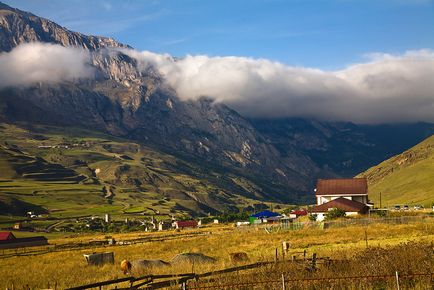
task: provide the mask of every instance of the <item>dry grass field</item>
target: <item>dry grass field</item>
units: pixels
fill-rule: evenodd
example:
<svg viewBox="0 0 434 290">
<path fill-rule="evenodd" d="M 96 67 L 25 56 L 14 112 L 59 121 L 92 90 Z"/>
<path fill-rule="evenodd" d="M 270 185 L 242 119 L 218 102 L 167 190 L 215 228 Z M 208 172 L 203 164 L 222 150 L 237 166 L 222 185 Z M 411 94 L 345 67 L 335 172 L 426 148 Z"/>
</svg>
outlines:
<svg viewBox="0 0 434 290">
<path fill-rule="evenodd" d="M 417 255 L 422 257 L 420 247 L 431 247 L 434 240 L 434 225 L 431 218 L 429 221 L 421 221 L 400 225 L 371 224 L 367 227 L 357 226 L 325 229 L 309 228 L 293 231 L 267 233 L 261 228 L 238 229 L 230 226 L 211 226 L 196 230 L 187 230 L 176 233 L 172 231 L 161 233 L 137 233 L 113 235 L 118 241 L 149 236 L 161 237 L 163 240 L 139 244 L 57 252 L 35 255 L 4 258 L 0 260 L 0 289 L 10 288 L 19 289 L 25 288 L 40 289 L 56 284 L 58 289 L 86 284 L 125 276 L 120 269 L 120 262 L 124 259 L 160 259 L 168 261 L 177 254 L 188 252 L 199 252 L 217 259 L 217 264 L 187 265 L 150 269 L 151 273 L 177 273 L 194 272 L 199 273 L 233 266 L 228 255 L 234 252 L 247 252 L 251 262 L 273 260 L 276 248 L 280 249 L 282 241 L 288 241 L 290 246 L 289 256 L 307 249 L 308 256 L 315 252 L 320 257 L 328 256 L 332 259 L 360 259 L 365 255 L 378 255 L 384 249 L 393 248 L 392 255 L 401 254 L 400 262 L 389 268 L 404 272 L 412 268 Z M 116 264 L 99 267 L 86 265 L 83 254 L 99 251 L 114 251 Z M 103 235 L 88 235 L 69 238 L 61 238 L 50 240 L 50 244 L 58 244 L 103 239 Z M 430 263 L 427 267 L 434 271 L 433 256 L 426 255 L 426 259 Z M 187 235 L 199 231 L 204 235 L 195 236 Z M 368 236 L 368 250 L 366 249 L 365 230 Z M 403 256 L 400 248 L 405 249 L 405 256 Z M 359 270 L 364 267 L 354 267 Z M 173 238 L 173 234 L 179 235 Z M 381 255 L 387 255 L 387 251 Z M 165 235 L 168 239 L 164 240 Z"/>
</svg>

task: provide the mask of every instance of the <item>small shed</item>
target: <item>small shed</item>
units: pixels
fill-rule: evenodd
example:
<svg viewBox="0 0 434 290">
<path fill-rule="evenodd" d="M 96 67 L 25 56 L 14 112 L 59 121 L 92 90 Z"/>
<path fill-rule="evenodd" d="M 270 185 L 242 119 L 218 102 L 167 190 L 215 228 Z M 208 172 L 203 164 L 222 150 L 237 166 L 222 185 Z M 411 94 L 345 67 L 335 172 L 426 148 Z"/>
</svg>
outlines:
<svg viewBox="0 0 434 290">
<path fill-rule="evenodd" d="M 0 249 L 17 248 L 26 247 L 39 246 L 48 245 L 48 241 L 44 236 L 40 236 L 21 238 L 16 238 L 12 233 L 8 232 L 0 232 Z"/>
<path fill-rule="evenodd" d="M 99 265 L 110 264 L 114 264 L 114 253 L 112 252 L 106 252 L 102 253 L 98 253 L 86 254 L 83 255 L 85 258 L 89 266 L 90 265 Z"/>
<path fill-rule="evenodd" d="M 12 233 L 13 232 L 0 232 L 0 241 L 12 240 L 16 238 L 15 237 Z"/>
<path fill-rule="evenodd" d="M 190 220 L 188 221 L 176 221 L 174 224 L 176 229 L 191 228 L 197 228 L 198 226 L 198 222 L 194 220 Z"/>
<path fill-rule="evenodd" d="M 308 214 L 308 211 L 304 209 L 297 209 L 299 210 L 295 210 L 291 211 L 291 214 L 293 214 L 297 217 L 302 216 L 304 216 Z"/>
</svg>

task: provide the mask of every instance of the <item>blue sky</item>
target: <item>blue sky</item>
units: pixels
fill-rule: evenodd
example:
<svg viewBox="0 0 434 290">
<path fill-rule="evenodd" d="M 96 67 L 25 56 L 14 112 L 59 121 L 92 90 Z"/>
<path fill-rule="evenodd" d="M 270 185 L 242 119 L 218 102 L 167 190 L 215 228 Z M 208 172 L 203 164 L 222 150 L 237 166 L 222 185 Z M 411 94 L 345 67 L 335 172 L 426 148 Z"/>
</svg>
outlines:
<svg viewBox="0 0 434 290">
<path fill-rule="evenodd" d="M 211 56 L 241 56 L 270 59 L 290 65 L 314 67 L 327 70 L 331 70 L 344 67 L 352 63 L 363 61 L 367 54 L 372 52 L 391 53 L 402 53 L 409 50 L 434 49 L 434 0 L 335 0 L 331 1 L 319 0 L 261 0 L 231 1 L 179 0 L 174 1 L 144 0 L 109 1 L 97 0 L 72 0 L 68 1 L 56 0 L 0 0 L 12 6 L 52 20 L 72 30 L 88 34 L 110 36 L 137 49 L 170 54 L 181 57 L 190 54 L 205 54 Z"/>
</svg>

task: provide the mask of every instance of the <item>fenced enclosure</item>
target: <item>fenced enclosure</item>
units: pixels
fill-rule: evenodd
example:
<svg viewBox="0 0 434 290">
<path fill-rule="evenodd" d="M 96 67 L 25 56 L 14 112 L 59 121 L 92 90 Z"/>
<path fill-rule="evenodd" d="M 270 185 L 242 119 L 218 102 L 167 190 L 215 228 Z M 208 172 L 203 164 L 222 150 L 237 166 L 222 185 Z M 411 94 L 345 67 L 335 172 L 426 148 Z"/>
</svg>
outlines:
<svg viewBox="0 0 434 290">
<path fill-rule="evenodd" d="M 405 273 L 401 274 L 397 272 L 386 275 L 335 276 L 329 277 L 323 277 L 315 275 L 313 271 L 310 276 L 302 278 L 293 278 L 293 274 L 278 271 L 282 263 L 286 263 L 303 262 L 301 261 L 284 261 L 280 262 L 264 262 L 234 267 L 216 271 L 198 274 L 190 273 L 171 275 L 148 275 L 136 278 L 134 277 L 128 277 L 70 288 L 67 290 L 104 289 L 122 289 L 126 290 L 145 289 L 193 289 L 197 290 L 202 289 L 277 289 L 378 289 L 424 289 L 433 289 L 434 283 L 434 273 Z M 259 268 L 261 272 L 258 276 L 258 272 L 243 274 L 241 272 L 254 270 Z M 305 266 L 310 266 L 313 260 L 309 260 Z"/>
<path fill-rule="evenodd" d="M 357 226 L 368 226 L 374 224 L 391 224 L 395 225 L 402 224 L 407 224 L 413 222 L 421 222 L 425 223 L 431 227 L 434 223 L 434 215 L 419 215 L 417 216 L 386 217 L 366 218 L 353 218 L 336 220 L 317 222 L 300 222 L 296 221 L 292 222 L 288 221 L 279 223 L 271 224 L 256 225 L 249 228 L 245 227 L 242 229 L 246 230 L 258 228 L 263 228 L 267 232 L 283 230 L 298 230 L 309 227 L 310 228 L 317 228 L 322 229 L 342 227 Z"/>
</svg>

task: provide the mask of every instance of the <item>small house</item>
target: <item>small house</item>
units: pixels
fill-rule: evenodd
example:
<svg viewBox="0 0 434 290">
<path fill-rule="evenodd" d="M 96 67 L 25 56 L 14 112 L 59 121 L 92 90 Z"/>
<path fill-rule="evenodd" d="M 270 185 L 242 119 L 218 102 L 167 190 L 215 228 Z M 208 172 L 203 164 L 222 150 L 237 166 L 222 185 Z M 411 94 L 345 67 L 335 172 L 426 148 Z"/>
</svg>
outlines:
<svg viewBox="0 0 434 290">
<path fill-rule="evenodd" d="M 278 213 L 272 212 L 268 210 L 264 210 L 264 211 L 259 212 L 250 216 L 249 218 L 250 224 L 257 224 L 262 223 L 273 222 L 277 220 L 279 220 L 280 215 Z"/>
<path fill-rule="evenodd" d="M 346 215 L 349 216 L 360 214 L 364 214 L 368 212 L 370 208 L 366 204 L 356 201 L 351 200 L 343 197 L 339 197 L 330 201 L 314 207 L 310 212 L 317 215 L 317 221 L 321 221 L 325 219 L 325 217 L 330 210 L 337 208 L 345 211 Z"/>
</svg>

